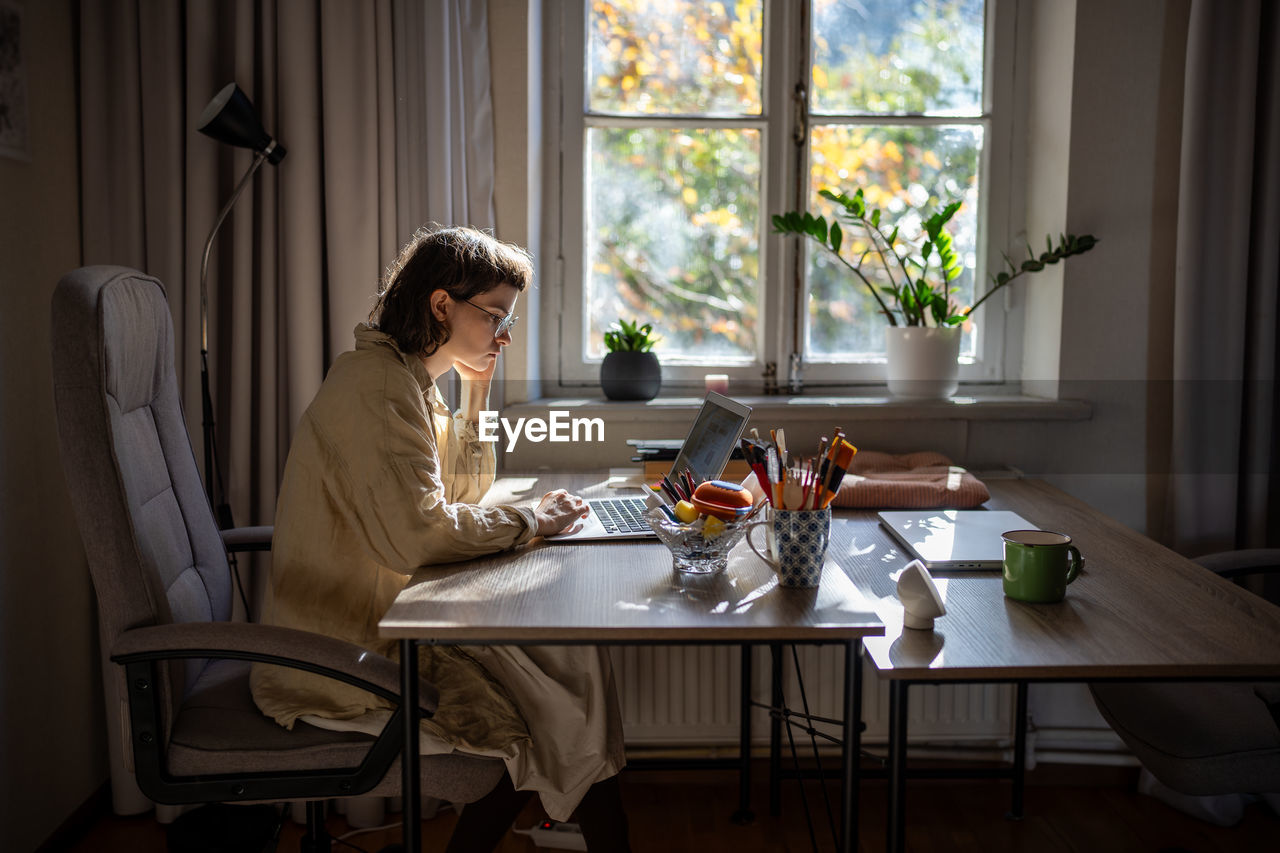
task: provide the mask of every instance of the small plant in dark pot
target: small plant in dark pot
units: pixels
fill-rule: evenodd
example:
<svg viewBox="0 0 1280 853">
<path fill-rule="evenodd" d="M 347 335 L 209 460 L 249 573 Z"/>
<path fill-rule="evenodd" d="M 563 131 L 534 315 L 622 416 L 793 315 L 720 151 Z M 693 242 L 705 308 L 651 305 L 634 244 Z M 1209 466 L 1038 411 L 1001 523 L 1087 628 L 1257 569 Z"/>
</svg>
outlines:
<svg viewBox="0 0 1280 853">
<path fill-rule="evenodd" d="M 651 324 L 638 325 L 638 320 L 630 323 L 620 319 L 614 327 L 604 333 L 604 343 L 608 351 L 601 365 L 601 385 L 606 397 L 613 400 L 650 400 L 657 395 L 661 387 L 661 368 L 658 356 L 650 350 L 659 338 L 653 335 Z"/>
</svg>

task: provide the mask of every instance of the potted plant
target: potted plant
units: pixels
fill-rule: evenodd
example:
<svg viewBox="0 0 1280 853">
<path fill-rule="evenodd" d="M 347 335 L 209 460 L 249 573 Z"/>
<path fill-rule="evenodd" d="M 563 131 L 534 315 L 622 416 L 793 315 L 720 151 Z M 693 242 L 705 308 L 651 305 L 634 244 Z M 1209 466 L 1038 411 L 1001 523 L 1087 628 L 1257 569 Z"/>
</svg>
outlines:
<svg viewBox="0 0 1280 853">
<path fill-rule="evenodd" d="M 604 344 L 608 351 L 601 365 L 601 386 L 607 398 L 614 400 L 651 400 L 657 395 L 661 387 L 661 367 L 657 355 L 650 350 L 660 338 L 652 335 L 652 325 L 647 323 L 640 327 L 638 320 L 631 322 L 620 319 L 604 335 Z"/>
<path fill-rule="evenodd" d="M 1028 258 L 1017 264 L 1005 254 L 1007 268 L 990 276 L 993 286 L 971 306 L 960 308 L 951 297 L 956 289 L 949 284 L 963 272 L 946 226 L 962 205 L 954 201 L 924 219 L 918 245 L 900 243 L 898 226 L 886 231 L 881 209 L 868 206 L 861 188 L 852 197 L 825 188 L 819 194 L 837 205 L 837 216 L 830 221 L 808 212 L 793 211 L 772 217 L 774 232 L 813 239 L 857 277 L 870 292 L 888 322 L 886 337 L 889 389 L 894 396 L 914 398 L 947 398 L 958 388 L 958 360 L 961 326 L 990 296 L 1023 275 L 1037 272 L 1066 258 L 1089 251 L 1099 241 L 1093 235 L 1060 235 L 1057 247 L 1048 236 L 1046 251 L 1037 256 L 1028 244 Z M 841 254 L 845 235 L 838 218 L 867 234 L 868 245 L 853 261 Z M 876 286 L 862 269 L 868 261 L 879 265 L 890 283 Z"/>
</svg>

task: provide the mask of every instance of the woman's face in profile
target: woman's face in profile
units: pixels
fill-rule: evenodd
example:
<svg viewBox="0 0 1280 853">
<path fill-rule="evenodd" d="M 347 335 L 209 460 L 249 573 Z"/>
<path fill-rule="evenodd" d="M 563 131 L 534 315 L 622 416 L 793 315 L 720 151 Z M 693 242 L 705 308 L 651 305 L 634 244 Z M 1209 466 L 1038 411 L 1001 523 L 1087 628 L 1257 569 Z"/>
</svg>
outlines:
<svg viewBox="0 0 1280 853">
<path fill-rule="evenodd" d="M 513 285 L 502 283 L 467 300 L 452 300 L 448 317 L 451 332 L 449 340 L 445 345 L 453 361 L 459 362 L 475 371 L 482 372 L 489 370 L 503 347 L 512 342 L 509 328 L 496 338 L 495 333 L 502 319 L 514 311 L 519 292 Z"/>
</svg>

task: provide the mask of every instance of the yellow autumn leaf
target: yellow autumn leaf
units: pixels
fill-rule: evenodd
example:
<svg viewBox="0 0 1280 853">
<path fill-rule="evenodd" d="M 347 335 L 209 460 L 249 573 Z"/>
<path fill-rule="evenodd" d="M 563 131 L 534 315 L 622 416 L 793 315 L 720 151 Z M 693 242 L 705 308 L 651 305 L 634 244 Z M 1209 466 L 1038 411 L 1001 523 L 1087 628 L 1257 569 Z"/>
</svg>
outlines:
<svg viewBox="0 0 1280 853">
<path fill-rule="evenodd" d="M 824 90 L 828 88 L 828 78 L 825 70 L 822 66 L 815 64 L 812 70 L 813 82 L 815 89 Z"/>
</svg>

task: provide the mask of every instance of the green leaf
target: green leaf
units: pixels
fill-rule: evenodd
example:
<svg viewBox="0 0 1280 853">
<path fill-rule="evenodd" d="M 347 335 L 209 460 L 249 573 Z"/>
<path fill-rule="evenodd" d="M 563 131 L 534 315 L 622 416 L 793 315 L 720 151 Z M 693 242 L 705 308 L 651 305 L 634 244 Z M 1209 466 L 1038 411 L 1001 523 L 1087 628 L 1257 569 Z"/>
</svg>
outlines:
<svg viewBox="0 0 1280 853">
<path fill-rule="evenodd" d="M 838 223 L 833 221 L 831 224 L 828 235 L 830 247 L 832 251 L 838 255 L 842 242 L 843 236 L 843 232 Z"/>
<path fill-rule="evenodd" d="M 878 228 L 881 218 L 881 210 L 877 208 L 872 211 L 870 218 L 871 223 L 873 226 Z"/>
<path fill-rule="evenodd" d="M 1001 286 L 1007 283 L 1010 279 L 1010 274 L 1002 270 L 996 277 L 997 286 Z"/>
<path fill-rule="evenodd" d="M 1033 259 L 1026 259 L 1021 266 L 1022 271 L 1029 272 L 1037 272 L 1042 270 L 1045 265 L 1040 261 Z"/>
<path fill-rule="evenodd" d="M 895 226 L 890 234 L 887 239 L 888 244 L 892 247 L 897 239 L 899 232 L 899 228 Z"/>
</svg>

